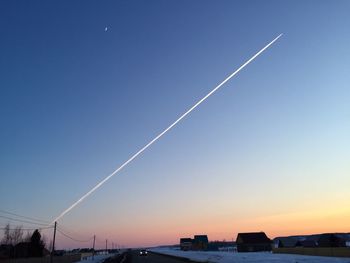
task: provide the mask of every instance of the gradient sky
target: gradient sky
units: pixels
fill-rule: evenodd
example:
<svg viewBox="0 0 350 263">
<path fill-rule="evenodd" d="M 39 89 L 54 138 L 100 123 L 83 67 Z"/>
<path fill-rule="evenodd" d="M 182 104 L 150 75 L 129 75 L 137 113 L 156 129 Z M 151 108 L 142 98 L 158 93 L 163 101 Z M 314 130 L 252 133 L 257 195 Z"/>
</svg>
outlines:
<svg viewBox="0 0 350 263">
<path fill-rule="evenodd" d="M 243 231 L 265 231 L 270 236 L 338 231 L 350 231 L 350 26 L 350 1 L 96 1 L 23 1 L 0 1 L 0 209 L 47 220 L 54 218 L 127 159 L 278 34 L 285 33 L 281 39 L 120 173 L 62 219 L 60 223 L 75 238 L 84 239 L 96 234 L 101 247 L 104 239 L 128 246 L 143 246 L 178 243 L 178 237 L 206 233 L 210 240 L 230 240 Z M 72 241 L 58 234 L 57 248 L 83 247 L 91 244 Z M 44 232 L 49 240 L 52 235 L 52 230 Z M 0 219 L 0 225 L 4 226 L 9 220 Z"/>
</svg>

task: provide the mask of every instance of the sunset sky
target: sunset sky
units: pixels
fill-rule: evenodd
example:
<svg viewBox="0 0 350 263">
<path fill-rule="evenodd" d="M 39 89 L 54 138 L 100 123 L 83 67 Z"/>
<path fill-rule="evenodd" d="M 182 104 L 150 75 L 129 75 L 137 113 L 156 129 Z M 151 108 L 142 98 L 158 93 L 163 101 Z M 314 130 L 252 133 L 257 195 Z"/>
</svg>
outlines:
<svg viewBox="0 0 350 263">
<path fill-rule="evenodd" d="M 130 157 L 266 44 L 282 32 L 283 37 L 139 157 L 59 221 L 62 231 L 78 240 L 86 240 L 96 234 L 99 247 L 103 247 L 105 239 L 123 246 L 146 246 L 177 243 L 180 237 L 207 234 L 210 240 L 234 240 L 239 231 L 265 231 L 269 237 L 287 235 L 350 231 L 350 1 L 156 1 L 0 1 L 0 209 L 45 220 L 52 220 Z M 58 233 L 57 248 L 90 247 L 92 242 L 76 242 Z M 0 226 L 22 224 L 0 217 Z M 52 229 L 42 231 L 49 241 L 52 237 Z M 23 222 L 23 227 L 37 227 Z"/>
</svg>

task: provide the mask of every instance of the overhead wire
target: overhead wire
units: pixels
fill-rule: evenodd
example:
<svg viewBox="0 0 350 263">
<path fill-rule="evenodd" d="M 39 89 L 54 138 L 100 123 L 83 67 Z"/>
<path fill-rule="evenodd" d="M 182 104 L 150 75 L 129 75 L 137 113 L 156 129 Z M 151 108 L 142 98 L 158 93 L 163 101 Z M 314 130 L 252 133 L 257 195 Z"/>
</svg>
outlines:
<svg viewBox="0 0 350 263">
<path fill-rule="evenodd" d="M 2 215 L 0 215 L 0 219 L 1 218 L 7 219 L 11 221 L 15 221 L 29 224 L 43 226 L 47 227 L 49 225 L 46 223 L 47 224 L 35 222 L 21 219 L 14 218 Z"/>
<path fill-rule="evenodd" d="M 105 244 L 105 241 L 107 240 L 100 240 L 100 239 L 96 237 L 96 243 L 101 243 Z"/>
<path fill-rule="evenodd" d="M 68 235 L 73 236 L 71 235 L 75 236 L 79 236 L 79 239 L 87 239 L 89 238 L 81 238 L 82 236 L 82 235 L 73 230 L 70 230 L 72 229 L 65 227 L 67 226 L 62 226 L 62 224 L 58 224 L 57 227 L 61 229 L 63 231 Z"/>
<path fill-rule="evenodd" d="M 35 225 L 36 225 L 40 226 L 36 228 L 31 228 L 27 227 L 23 228 L 22 226 L 14 228 L 10 228 L 9 226 L 0 226 L 0 230 L 7 230 L 7 229 L 11 231 L 18 229 L 20 229 L 26 231 L 33 231 L 37 229 L 39 230 L 50 229 L 54 228 L 54 226 L 52 225 L 47 225 L 51 223 L 48 221 L 43 220 L 26 216 L 7 211 L 3 210 L 0 209 L 0 218 L 3 218 L 12 221 Z M 57 226 L 57 231 L 65 237 L 70 239 L 76 242 L 81 242 L 83 243 L 90 242 L 94 237 L 87 238 L 83 240 L 83 239 L 73 237 L 71 236 L 77 235 L 77 233 L 69 229 L 65 226 L 59 225 L 61 226 Z M 10 215 L 14 217 L 6 216 Z M 18 218 L 13 218 L 15 217 L 20 217 Z M 3 214 L 7 214 L 8 215 L 3 215 Z M 73 232 L 74 234 L 70 233 Z"/>
<path fill-rule="evenodd" d="M 7 228 L 5 225 L 4 227 L 2 226 L 1 225 L 0 230 L 7 230 L 7 229 L 11 231 L 19 229 L 26 231 L 36 230 L 51 229 L 54 227 L 52 226 L 45 227 L 35 228 L 21 228 L 23 227 L 17 228 Z"/>
<path fill-rule="evenodd" d="M 50 222 L 45 220 L 34 218 L 26 216 L 21 215 L 16 213 L 11 212 L 0 209 L 0 213 L 3 213 L 14 216 L 26 219 L 33 221 L 42 222 L 40 223 L 45 223 L 49 224 Z"/>
<path fill-rule="evenodd" d="M 58 227 L 57 226 L 57 231 L 63 235 L 64 236 L 74 241 L 83 243 L 90 242 L 93 238 L 92 236 L 90 239 L 86 240 L 81 240 L 74 238 L 67 234 Z"/>
</svg>

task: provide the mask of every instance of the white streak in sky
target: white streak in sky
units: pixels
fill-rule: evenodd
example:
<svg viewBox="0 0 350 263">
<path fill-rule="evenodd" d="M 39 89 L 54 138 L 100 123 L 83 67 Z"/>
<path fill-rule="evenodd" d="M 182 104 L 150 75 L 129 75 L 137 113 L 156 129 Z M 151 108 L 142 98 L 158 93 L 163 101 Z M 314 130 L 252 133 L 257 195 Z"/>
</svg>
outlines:
<svg viewBox="0 0 350 263">
<path fill-rule="evenodd" d="M 280 34 L 268 44 L 259 51 L 236 70 L 218 85 L 204 97 L 183 114 L 179 118 L 163 131 L 147 144 L 137 152 L 130 158 L 114 171 L 84 195 L 78 200 L 65 210 L 57 217 L 53 220 L 52 224 L 60 219 L 86 198 L 100 187 L 107 181 L 121 170 L 132 161 L 139 155 L 155 142 L 172 128 L 179 122 L 216 91 L 234 76 L 269 47 L 283 35 Z"/>
</svg>

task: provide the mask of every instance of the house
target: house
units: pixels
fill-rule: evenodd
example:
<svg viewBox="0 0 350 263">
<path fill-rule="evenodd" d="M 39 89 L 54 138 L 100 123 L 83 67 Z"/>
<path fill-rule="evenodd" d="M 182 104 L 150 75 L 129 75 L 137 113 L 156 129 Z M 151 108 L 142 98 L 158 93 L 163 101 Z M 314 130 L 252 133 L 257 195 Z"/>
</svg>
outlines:
<svg viewBox="0 0 350 263">
<path fill-rule="evenodd" d="M 207 250 L 208 248 L 208 239 L 207 235 L 195 235 L 193 240 L 192 243 L 192 249 L 195 250 Z"/>
<path fill-rule="evenodd" d="M 331 233 L 326 233 L 328 234 L 321 234 L 318 240 L 318 246 L 321 247 L 345 247 L 346 245 L 346 240 L 339 235 Z"/>
<path fill-rule="evenodd" d="M 192 239 L 190 238 L 180 238 L 180 249 L 185 251 L 193 249 L 192 248 Z"/>
<path fill-rule="evenodd" d="M 266 235 L 264 232 L 253 232 L 249 233 L 240 233 L 238 234 L 236 239 L 237 249 L 238 252 L 248 252 L 267 251 L 271 251 L 271 241 Z"/>
</svg>

